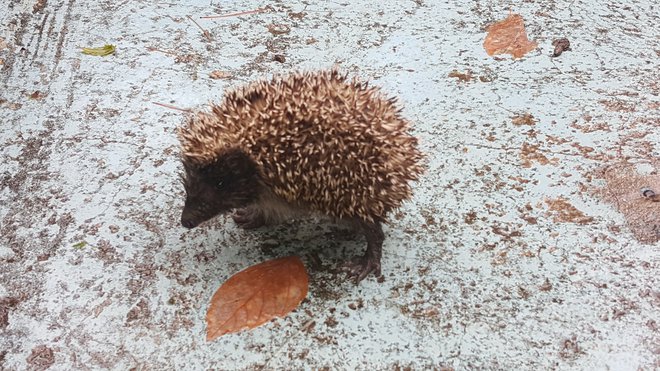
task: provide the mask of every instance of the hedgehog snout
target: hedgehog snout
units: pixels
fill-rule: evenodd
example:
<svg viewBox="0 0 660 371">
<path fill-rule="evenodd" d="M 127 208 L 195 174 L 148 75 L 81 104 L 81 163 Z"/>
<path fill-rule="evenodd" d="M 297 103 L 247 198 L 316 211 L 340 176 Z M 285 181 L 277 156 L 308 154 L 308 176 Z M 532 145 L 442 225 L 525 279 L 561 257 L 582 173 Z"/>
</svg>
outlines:
<svg viewBox="0 0 660 371">
<path fill-rule="evenodd" d="M 187 200 L 181 214 L 181 225 L 186 228 L 191 229 L 216 216 L 222 213 L 227 209 L 223 206 L 219 206 L 210 201 L 200 201 L 196 199 L 191 200 Z"/>
<path fill-rule="evenodd" d="M 199 225 L 203 220 L 197 216 L 195 212 L 193 212 L 190 208 L 186 207 L 185 207 L 182 213 L 181 218 L 181 225 L 186 228 L 191 229 Z"/>
<path fill-rule="evenodd" d="M 199 224 L 194 221 L 190 219 L 188 219 L 184 216 L 182 216 L 181 221 L 182 226 L 186 228 L 191 229 L 197 226 Z"/>
</svg>

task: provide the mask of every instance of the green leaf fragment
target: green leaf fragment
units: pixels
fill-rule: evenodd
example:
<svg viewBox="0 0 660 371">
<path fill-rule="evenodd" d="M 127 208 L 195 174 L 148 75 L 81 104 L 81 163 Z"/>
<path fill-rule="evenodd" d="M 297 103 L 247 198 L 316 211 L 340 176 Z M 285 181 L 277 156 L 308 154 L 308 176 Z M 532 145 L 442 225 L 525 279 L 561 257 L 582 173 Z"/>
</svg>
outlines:
<svg viewBox="0 0 660 371">
<path fill-rule="evenodd" d="M 83 241 L 82 241 L 80 242 L 79 242 L 73 245 L 73 248 L 77 249 L 81 249 L 87 245 L 87 242 Z"/>
<path fill-rule="evenodd" d="M 105 56 L 110 55 L 114 53 L 116 49 L 114 45 L 108 44 L 107 44 L 102 47 L 94 48 L 82 48 L 82 53 L 87 55 L 100 56 Z"/>
</svg>

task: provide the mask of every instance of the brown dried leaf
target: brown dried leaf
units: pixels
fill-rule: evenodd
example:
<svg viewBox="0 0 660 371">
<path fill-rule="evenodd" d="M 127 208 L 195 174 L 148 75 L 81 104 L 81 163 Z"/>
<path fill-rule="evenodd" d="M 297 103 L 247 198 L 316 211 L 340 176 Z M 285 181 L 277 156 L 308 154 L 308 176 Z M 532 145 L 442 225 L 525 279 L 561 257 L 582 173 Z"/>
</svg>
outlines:
<svg viewBox="0 0 660 371">
<path fill-rule="evenodd" d="M 568 222 L 583 225 L 594 222 L 594 218 L 585 214 L 574 206 L 567 200 L 561 197 L 556 199 L 546 199 L 545 201 L 549 208 L 549 212 L 553 217 L 553 221 L 557 223 L 562 222 Z"/>
<path fill-rule="evenodd" d="M 511 14 L 508 18 L 488 26 L 487 31 L 488 33 L 483 45 L 486 51 L 490 56 L 507 53 L 513 55 L 514 58 L 520 58 L 537 47 L 537 43 L 533 42 L 528 39 L 525 31 L 523 18 L 517 14 Z"/>
<path fill-rule="evenodd" d="M 307 294 L 308 288 L 308 275 L 299 257 L 291 256 L 261 263 L 248 268 L 230 277 L 214 294 L 207 312 L 207 342 L 225 334 L 235 332 L 246 328 L 250 329 L 258 326 L 276 317 L 282 317 L 297 307 Z"/>
</svg>

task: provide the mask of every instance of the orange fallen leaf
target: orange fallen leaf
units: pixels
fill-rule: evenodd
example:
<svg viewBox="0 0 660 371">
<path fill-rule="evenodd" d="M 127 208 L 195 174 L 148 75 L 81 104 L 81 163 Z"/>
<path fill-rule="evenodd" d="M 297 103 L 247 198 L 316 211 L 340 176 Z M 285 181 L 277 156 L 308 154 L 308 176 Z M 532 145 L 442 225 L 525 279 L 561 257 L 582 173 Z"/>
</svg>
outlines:
<svg viewBox="0 0 660 371">
<path fill-rule="evenodd" d="M 258 326 L 276 317 L 282 317 L 297 307 L 306 296 L 308 291 L 308 275 L 299 257 L 292 256 L 272 260 L 252 266 L 230 277 L 213 295 L 206 317 L 207 323 L 207 342 L 225 334 L 239 331 L 246 328 L 250 329 Z"/>
<path fill-rule="evenodd" d="M 523 18 L 517 14 L 512 14 L 504 20 L 495 23 L 487 27 L 487 35 L 483 45 L 489 56 L 507 53 L 513 55 L 514 58 L 520 58 L 527 53 L 533 50 L 537 47 L 537 43 L 529 40 L 525 31 Z"/>
</svg>

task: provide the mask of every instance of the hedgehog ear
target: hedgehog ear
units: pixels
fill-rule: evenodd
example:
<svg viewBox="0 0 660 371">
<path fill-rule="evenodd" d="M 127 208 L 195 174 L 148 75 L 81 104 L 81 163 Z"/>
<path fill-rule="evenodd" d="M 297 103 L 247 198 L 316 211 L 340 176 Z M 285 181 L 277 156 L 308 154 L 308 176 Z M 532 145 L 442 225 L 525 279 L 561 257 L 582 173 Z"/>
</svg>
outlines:
<svg viewBox="0 0 660 371">
<path fill-rule="evenodd" d="M 253 159 L 244 150 L 234 147 L 227 150 L 221 155 L 219 160 L 222 164 L 224 168 L 228 170 L 233 175 L 241 177 L 247 177 L 256 174 L 257 170 L 257 166 Z"/>
<path fill-rule="evenodd" d="M 247 154 L 243 149 L 236 147 L 231 147 L 224 150 L 222 154 L 218 157 L 223 161 L 228 162 L 241 161 L 245 160 L 249 158 Z"/>
</svg>

